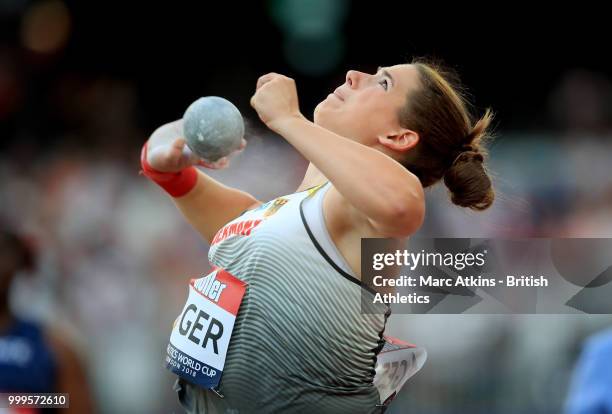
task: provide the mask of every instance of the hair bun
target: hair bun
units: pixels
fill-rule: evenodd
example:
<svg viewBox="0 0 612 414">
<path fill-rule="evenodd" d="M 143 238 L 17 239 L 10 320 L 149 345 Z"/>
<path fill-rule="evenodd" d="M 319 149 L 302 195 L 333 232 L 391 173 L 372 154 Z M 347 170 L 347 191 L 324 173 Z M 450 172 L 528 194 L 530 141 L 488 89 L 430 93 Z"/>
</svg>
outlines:
<svg viewBox="0 0 612 414">
<path fill-rule="evenodd" d="M 487 173 L 483 162 L 484 158 L 477 148 L 470 150 L 463 150 L 457 157 L 451 166 L 446 172 L 443 178 L 445 184 L 451 193 L 451 200 L 454 204 L 476 210 L 483 210 L 489 207 L 493 202 L 495 195 L 493 189 L 491 180 Z"/>
</svg>

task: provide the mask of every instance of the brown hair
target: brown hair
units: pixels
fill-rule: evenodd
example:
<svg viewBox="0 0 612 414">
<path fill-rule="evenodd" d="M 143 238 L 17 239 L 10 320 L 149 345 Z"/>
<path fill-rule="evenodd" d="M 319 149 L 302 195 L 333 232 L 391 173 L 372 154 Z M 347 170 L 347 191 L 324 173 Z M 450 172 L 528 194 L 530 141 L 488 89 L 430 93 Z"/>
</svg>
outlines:
<svg viewBox="0 0 612 414">
<path fill-rule="evenodd" d="M 430 186 L 443 179 L 451 194 L 451 199 L 454 204 L 476 210 L 485 210 L 493 203 L 495 196 L 492 184 L 485 165 L 485 159 L 488 154 L 483 143 L 492 136 L 488 132 L 493 115 L 489 108 L 476 123 L 468 108 L 469 104 L 459 83 L 457 76 L 437 63 L 423 59 L 416 59 L 412 63 L 418 71 L 421 87 L 409 94 L 406 104 L 400 109 L 399 118 L 402 127 L 411 129 L 419 134 L 419 142 L 403 161 L 403 165 L 418 177 L 425 188 Z"/>
</svg>

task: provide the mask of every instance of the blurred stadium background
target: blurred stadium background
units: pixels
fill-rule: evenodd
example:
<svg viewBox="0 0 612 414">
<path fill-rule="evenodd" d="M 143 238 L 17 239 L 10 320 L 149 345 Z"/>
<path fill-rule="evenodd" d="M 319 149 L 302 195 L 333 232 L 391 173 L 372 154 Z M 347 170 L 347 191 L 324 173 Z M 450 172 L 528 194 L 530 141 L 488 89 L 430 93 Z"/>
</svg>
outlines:
<svg viewBox="0 0 612 414">
<path fill-rule="evenodd" d="M 168 198 L 139 174 L 139 148 L 156 126 L 178 118 L 195 98 L 208 95 L 226 96 L 240 108 L 247 121 L 249 145 L 227 171 L 210 173 L 221 181 L 249 191 L 262 200 L 293 191 L 307 164 L 287 143 L 263 129 L 248 103 L 258 76 L 271 70 L 296 78 L 303 112 L 310 117 L 316 103 L 343 81 L 347 69 L 368 71 L 423 55 L 437 56 L 459 71 L 479 110 L 491 106 L 497 113 L 497 138 L 491 147 L 491 165 L 499 198 L 487 213 L 464 212 L 450 203 L 442 186 L 429 191 L 426 223 L 418 235 L 429 237 L 612 237 L 612 61 L 602 55 L 608 33 L 594 9 L 586 16 L 543 18 L 526 9 L 490 11 L 491 15 L 457 14 L 452 10 L 422 10 L 409 3 L 354 2 L 337 0 L 281 0 L 266 2 L 206 2 L 188 7 L 172 2 L 132 4 L 95 1 L 29 0 L 0 0 L 0 219 L 36 239 L 41 257 L 36 274 L 19 278 L 13 287 L 12 302 L 14 310 L 66 331 L 78 346 L 92 382 L 97 406 L 101 413 L 157 413 L 180 412 L 171 388 L 172 376 L 161 367 L 171 324 L 183 305 L 186 278 L 207 271 L 207 246 L 185 223 Z M 559 413 L 564 403 L 573 367 L 586 337 L 612 325 L 611 315 L 395 315 L 390 319 L 388 333 L 429 348 L 429 363 L 409 382 L 390 411 L 435 414 L 458 413 Z M 590 24 L 578 31 L 580 21 Z"/>
</svg>

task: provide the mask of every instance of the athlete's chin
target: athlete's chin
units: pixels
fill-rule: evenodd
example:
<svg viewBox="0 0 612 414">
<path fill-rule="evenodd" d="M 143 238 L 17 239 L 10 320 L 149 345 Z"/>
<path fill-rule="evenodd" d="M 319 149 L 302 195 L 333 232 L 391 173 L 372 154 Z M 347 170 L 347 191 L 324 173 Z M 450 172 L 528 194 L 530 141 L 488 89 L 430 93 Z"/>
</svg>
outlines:
<svg viewBox="0 0 612 414">
<path fill-rule="evenodd" d="M 313 118 L 315 123 L 319 125 L 324 126 L 330 123 L 334 116 L 332 109 L 327 100 L 324 100 L 317 105 L 315 109 Z"/>
<path fill-rule="evenodd" d="M 323 107 L 323 102 L 320 102 L 316 107 L 313 114 L 313 119 L 315 124 L 321 124 L 321 119 L 325 116 L 321 114 L 325 112 L 325 111 Z"/>
</svg>

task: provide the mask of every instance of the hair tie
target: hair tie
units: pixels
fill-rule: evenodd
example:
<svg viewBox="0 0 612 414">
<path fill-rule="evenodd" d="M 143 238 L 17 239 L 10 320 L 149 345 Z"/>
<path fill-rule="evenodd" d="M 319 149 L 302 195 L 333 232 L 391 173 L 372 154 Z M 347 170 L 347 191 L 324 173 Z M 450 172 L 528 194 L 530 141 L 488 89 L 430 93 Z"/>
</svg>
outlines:
<svg viewBox="0 0 612 414">
<path fill-rule="evenodd" d="M 451 164 L 452 165 L 454 165 L 457 161 L 464 153 L 469 152 L 474 152 L 477 154 L 475 158 L 477 160 L 481 162 L 483 162 L 484 159 L 482 155 L 478 150 L 478 148 L 476 148 L 470 144 L 463 144 L 460 148 L 457 155 L 456 156 Z"/>
<path fill-rule="evenodd" d="M 461 152 L 465 152 L 469 151 L 478 152 L 477 148 L 475 148 L 470 144 L 463 144 L 461 147 Z"/>
</svg>

